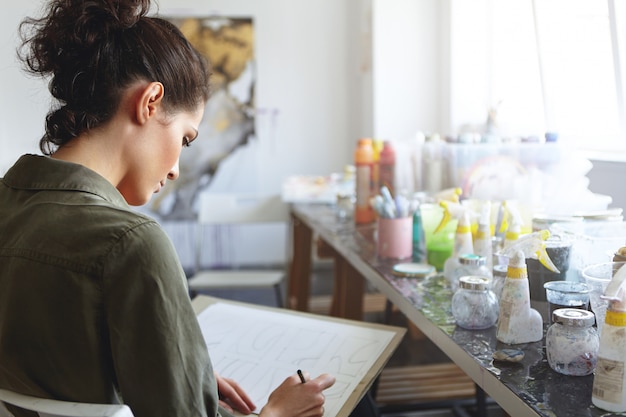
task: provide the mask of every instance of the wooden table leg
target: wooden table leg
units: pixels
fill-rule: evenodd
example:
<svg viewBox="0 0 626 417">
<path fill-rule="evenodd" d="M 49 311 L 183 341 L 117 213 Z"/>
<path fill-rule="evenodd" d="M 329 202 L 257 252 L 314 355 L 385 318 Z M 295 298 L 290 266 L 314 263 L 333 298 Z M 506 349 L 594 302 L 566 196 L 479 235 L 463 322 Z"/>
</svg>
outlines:
<svg viewBox="0 0 626 417">
<path fill-rule="evenodd" d="M 365 286 L 365 281 L 358 271 L 337 252 L 328 245 L 325 245 L 325 250 L 334 260 L 334 276 L 332 300 L 330 311 L 330 315 L 337 317 L 358 320 L 362 320 L 363 316 L 363 301 Z"/>
<path fill-rule="evenodd" d="M 337 317 L 356 320 L 363 320 L 363 301 L 365 285 L 364 284 L 364 279 L 354 267 L 342 257 L 338 256 L 335 260 L 335 267 L 336 269 L 335 280 L 340 283 L 339 287 L 340 291 L 333 295 L 333 305 L 336 305 L 338 312 Z"/>
<path fill-rule="evenodd" d="M 287 294 L 287 307 L 299 311 L 308 311 L 309 296 L 310 290 L 312 239 L 312 230 L 304 223 L 296 217 L 292 215 L 291 221 L 292 241 L 292 250 L 289 268 L 289 272 Z"/>
</svg>

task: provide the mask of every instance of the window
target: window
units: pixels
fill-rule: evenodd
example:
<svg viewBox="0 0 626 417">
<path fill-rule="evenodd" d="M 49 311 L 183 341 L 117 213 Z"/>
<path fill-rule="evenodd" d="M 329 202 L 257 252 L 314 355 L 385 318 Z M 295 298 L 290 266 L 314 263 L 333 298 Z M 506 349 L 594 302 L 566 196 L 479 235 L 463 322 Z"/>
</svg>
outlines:
<svg viewBox="0 0 626 417">
<path fill-rule="evenodd" d="M 558 132 L 560 141 L 585 150 L 606 151 L 626 151 L 626 0 L 509 0 L 505 1 L 491 0 L 487 20 L 491 22 L 491 78 L 489 100 L 501 107 L 502 123 L 508 133 L 520 135 L 549 131 Z"/>
</svg>

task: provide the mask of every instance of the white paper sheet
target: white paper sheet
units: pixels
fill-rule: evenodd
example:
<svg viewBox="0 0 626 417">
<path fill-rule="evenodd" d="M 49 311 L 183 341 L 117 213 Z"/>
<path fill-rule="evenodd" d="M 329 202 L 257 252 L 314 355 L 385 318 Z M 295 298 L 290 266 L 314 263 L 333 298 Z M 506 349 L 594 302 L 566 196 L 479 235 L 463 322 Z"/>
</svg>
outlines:
<svg viewBox="0 0 626 417">
<path fill-rule="evenodd" d="M 211 305 L 199 314 L 198 318 L 215 370 L 223 376 L 237 381 L 250 396 L 260 410 L 267 402 L 270 393 L 288 377 L 300 369 L 307 372 L 314 378 L 323 372 L 335 375 L 336 383 L 326 391 L 325 417 L 335 416 L 358 384 L 383 352 L 393 337 L 395 332 L 276 312 L 219 302 Z"/>
</svg>

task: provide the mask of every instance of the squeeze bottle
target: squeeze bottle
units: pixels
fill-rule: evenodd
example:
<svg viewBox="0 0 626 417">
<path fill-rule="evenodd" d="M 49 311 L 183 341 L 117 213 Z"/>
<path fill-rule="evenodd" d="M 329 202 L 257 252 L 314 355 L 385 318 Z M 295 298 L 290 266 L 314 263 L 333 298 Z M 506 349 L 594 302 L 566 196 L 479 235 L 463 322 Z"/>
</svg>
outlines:
<svg viewBox="0 0 626 417">
<path fill-rule="evenodd" d="M 608 300 L 605 322 L 600 335 L 600 343 L 592 390 L 592 403 L 597 407 L 608 411 L 620 413 L 626 411 L 626 375 L 625 371 L 626 349 L 626 268 L 621 267 L 614 275 L 601 298 Z"/>
<path fill-rule="evenodd" d="M 490 202 L 486 201 L 481 208 L 481 215 L 478 224 L 478 226 L 473 243 L 475 254 L 485 257 L 487 262 L 487 266 L 489 270 L 492 270 L 493 264 L 493 246 L 491 236 L 491 213 Z"/>
<path fill-rule="evenodd" d="M 505 242 L 505 245 L 499 253 L 510 258 L 519 250 L 523 252 L 526 258 L 530 258 L 537 259 L 544 267 L 550 271 L 558 274 L 560 272 L 547 253 L 545 241 L 551 236 L 549 230 L 545 229 L 524 235 L 513 241 Z"/>
<path fill-rule="evenodd" d="M 455 270 L 460 266 L 459 260 L 459 256 L 469 254 L 474 254 L 473 244 L 472 240 L 471 227 L 468 214 L 464 211 L 462 211 L 459 218 L 455 235 L 455 242 L 453 252 L 452 254 L 444 263 L 443 273 L 445 278 L 452 283 L 455 274 Z"/>
<path fill-rule="evenodd" d="M 379 183 L 380 187 L 386 186 L 388 188 L 392 195 L 395 195 L 394 185 L 395 187 L 395 151 L 391 142 L 389 141 L 384 141 L 383 147 L 379 156 Z"/>
<path fill-rule="evenodd" d="M 370 203 L 370 199 L 376 195 L 377 188 L 374 180 L 375 172 L 374 168 L 375 162 L 374 150 L 371 138 L 361 138 L 358 142 L 354 157 L 356 170 L 356 200 L 354 217 L 357 224 L 372 223 L 375 219 L 375 215 L 374 210 Z"/>
<path fill-rule="evenodd" d="M 505 246 L 515 241 L 519 238 L 522 233 L 522 220 L 521 216 L 517 210 L 513 205 L 509 203 L 503 202 L 505 210 L 511 218 L 509 227 L 507 228 L 504 239 L 504 244 Z"/>
<path fill-rule="evenodd" d="M 519 344 L 540 341 L 543 337 L 543 319 L 538 311 L 530 307 L 530 292 L 524 253 L 519 249 L 509 260 L 506 277 L 504 283 L 500 300 L 499 318 L 496 336 L 499 341 L 508 344 Z"/>
</svg>

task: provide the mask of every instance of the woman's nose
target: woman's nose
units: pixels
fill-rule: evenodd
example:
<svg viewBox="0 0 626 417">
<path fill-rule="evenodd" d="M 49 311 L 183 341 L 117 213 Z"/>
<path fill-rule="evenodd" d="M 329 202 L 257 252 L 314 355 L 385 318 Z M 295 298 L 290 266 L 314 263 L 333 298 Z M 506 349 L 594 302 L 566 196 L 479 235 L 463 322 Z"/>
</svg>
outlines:
<svg viewBox="0 0 626 417">
<path fill-rule="evenodd" d="M 167 176 L 168 180 L 176 180 L 179 176 L 179 161 L 177 160 L 175 165 L 174 166 L 170 171 Z"/>
</svg>

